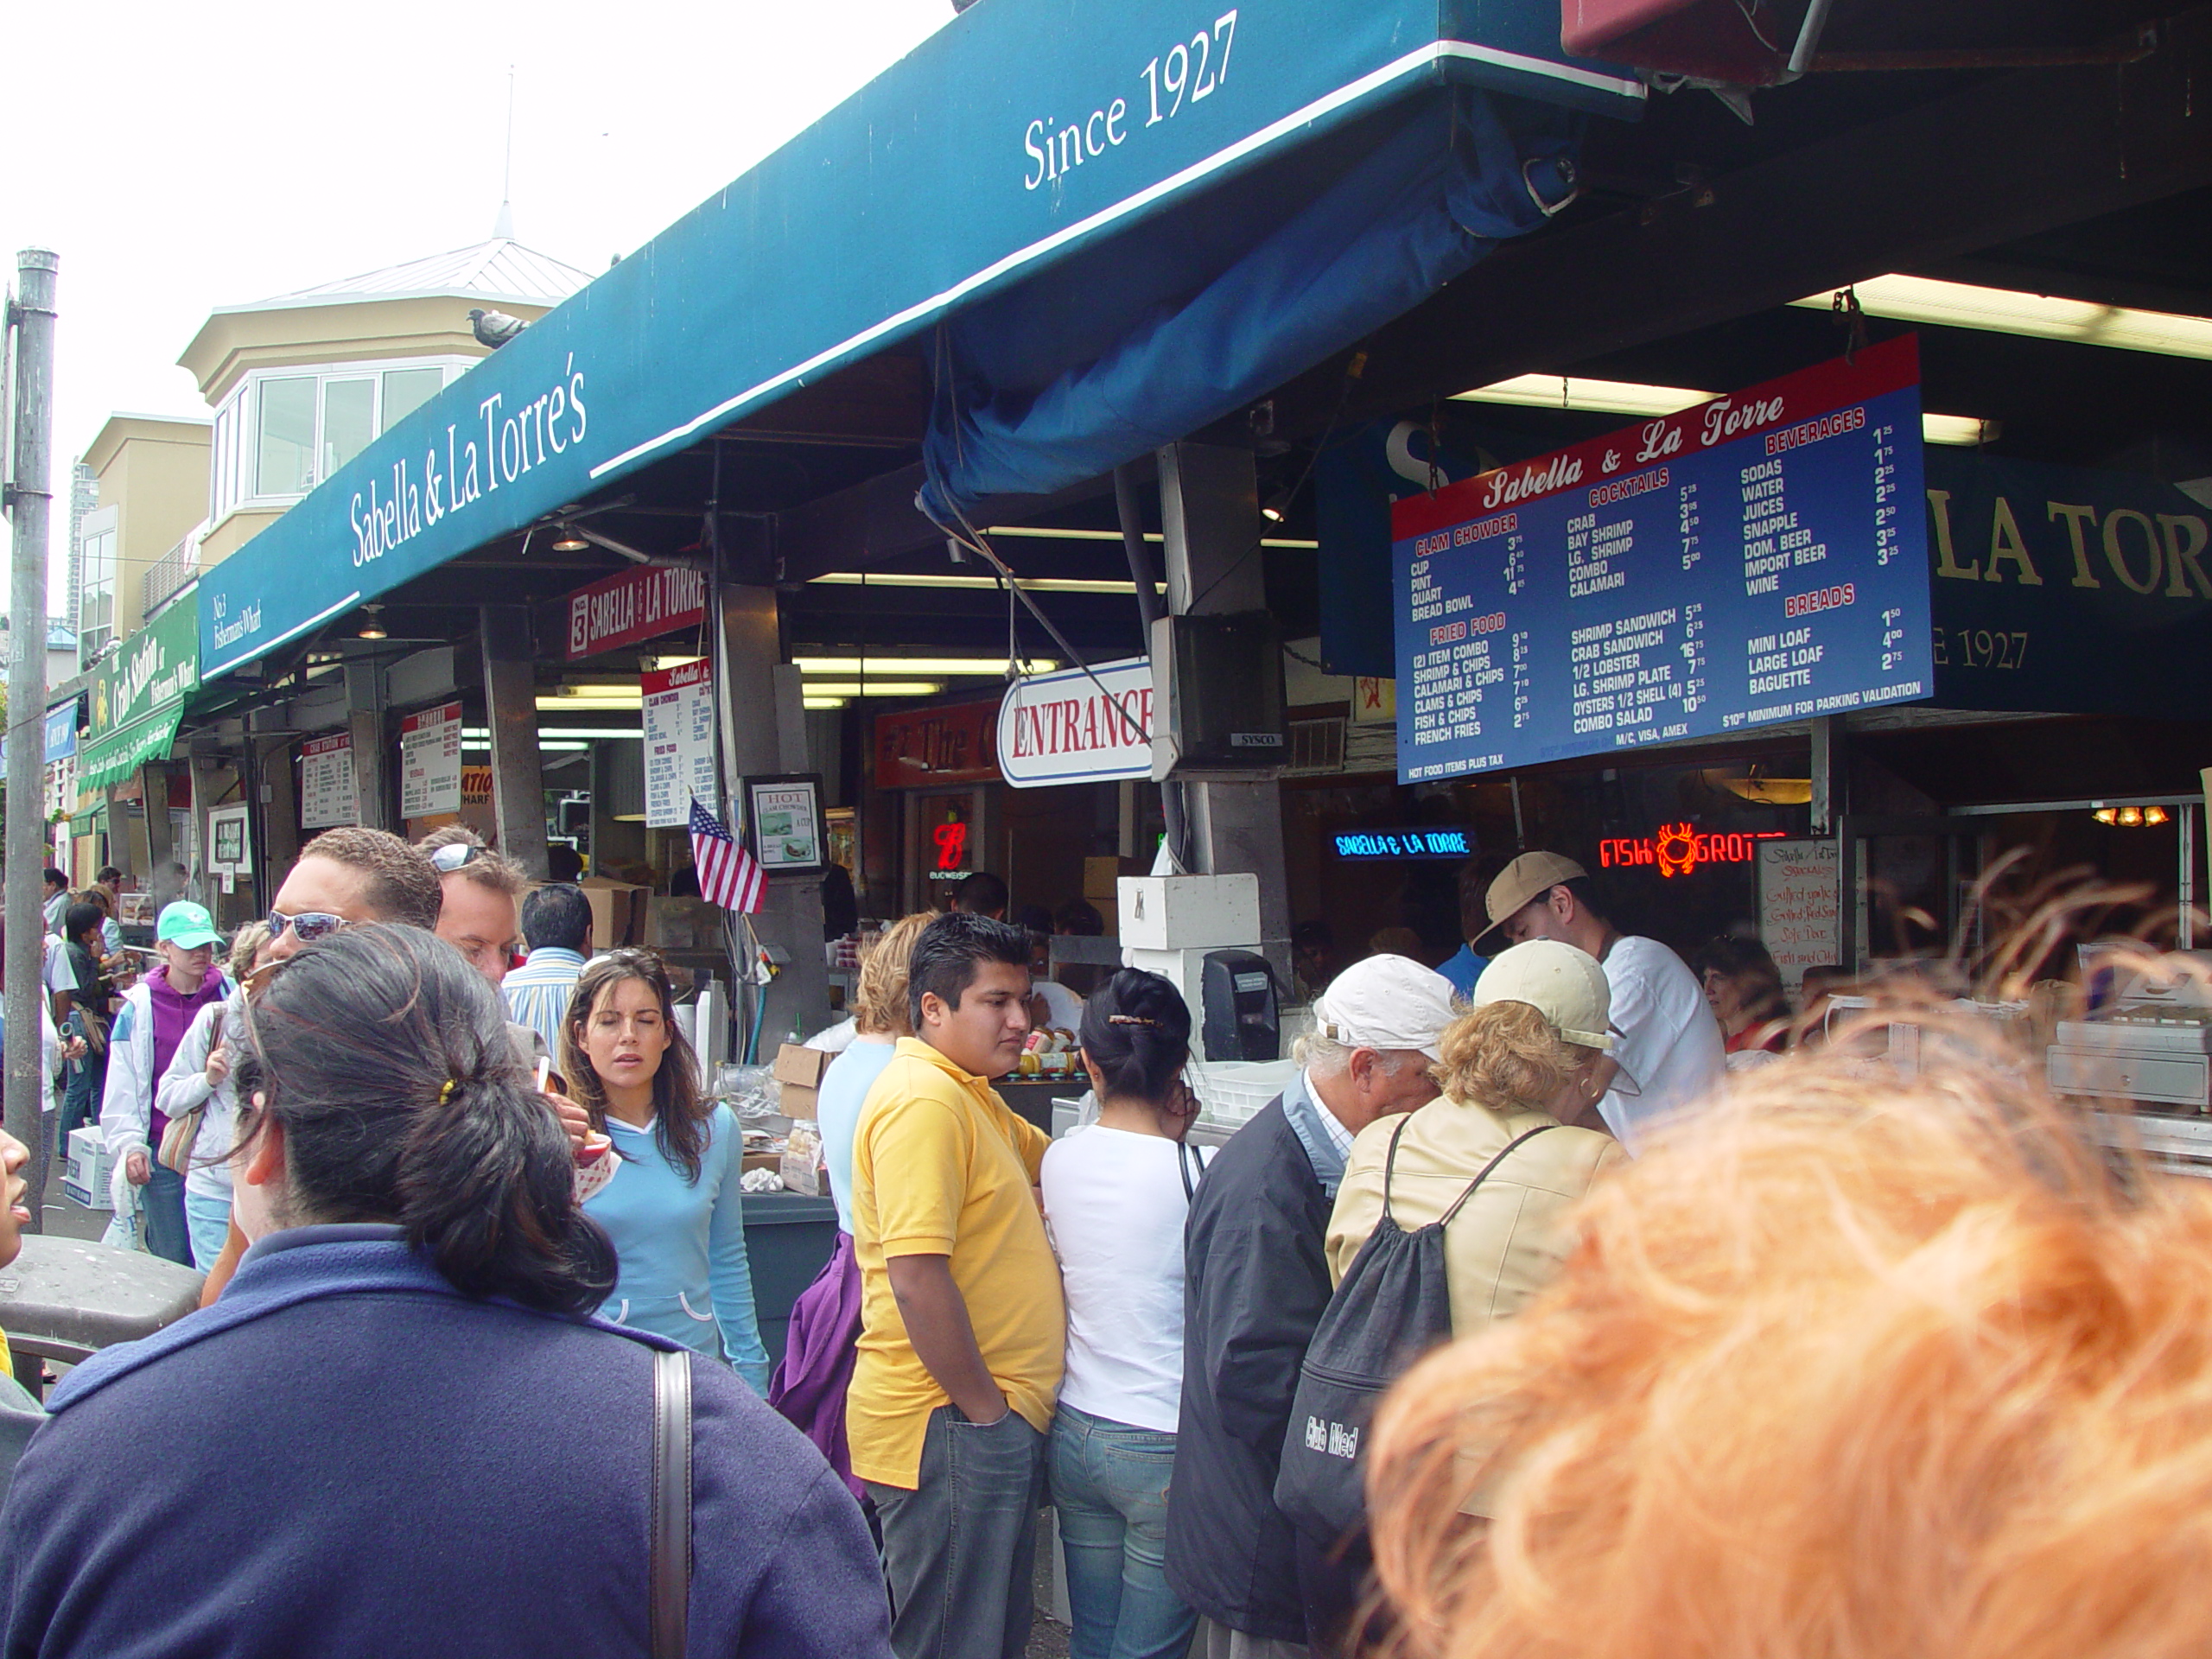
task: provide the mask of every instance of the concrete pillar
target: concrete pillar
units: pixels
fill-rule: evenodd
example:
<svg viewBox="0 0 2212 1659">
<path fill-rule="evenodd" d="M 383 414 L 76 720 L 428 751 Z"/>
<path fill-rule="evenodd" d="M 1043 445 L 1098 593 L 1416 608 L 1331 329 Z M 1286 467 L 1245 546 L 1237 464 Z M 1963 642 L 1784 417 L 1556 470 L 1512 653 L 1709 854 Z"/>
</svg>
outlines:
<svg viewBox="0 0 2212 1659">
<path fill-rule="evenodd" d="M 733 798 L 723 804 L 722 820 L 740 830 L 743 804 L 738 792 L 743 778 L 807 770 L 796 672 L 778 673 L 783 657 L 777 595 L 774 588 L 725 583 L 721 587 L 715 673 L 725 779 Z M 809 1033 L 828 1023 L 829 1011 L 819 877 L 775 877 L 767 883 L 762 907 L 750 920 L 762 944 L 780 957 L 779 972 L 768 989 L 766 1017 L 760 1030 L 764 1060 L 798 1024 Z"/>
<path fill-rule="evenodd" d="M 499 849 L 539 880 L 548 874 L 543 784 L 535 700 L 534 650 L 529 613 L 524 606 L 486 606 L 479 609 L 484 683 L 491 747 L 493 804 Z"/>
<path fill-rule="evenodd" d="M 248 735 L 254 754 L 251 777 L 257 779 L 257 823 L 260 838 L 255 849 L 255 882 L 259 910 L 265 913 L 299 852 L 302 837 L 299 829 L 298 774 L 290 735 Z"/>
<path fill-rule="evenodd" d="M 1244 612 L 1266 608 L 1260 541 L 1265 524 L 1258 511 L 1255 457 L 1245 449 L 1184 442 L 1164 447 L 1158 453 L 1169 613 L 1176 615 Z M 1280 785 L 1269 781 L 1193 782 L 1181 785 L 1196 874 L 1249 873 L 1258 877 L 1262 950 L 1286 985 L 1290 982 L 1289 914 Z"/>
<path fill-rule="evenodd" d="M 358 804 L 358 821 L 362 826 L 397 832 L 402 827 L 396 820 L 392 775 L 396 763 L 391 747 L 385 741 L 386 702 L 384 671 L 372 662 L 346 664 L 345 675 Z"/>
<path fill-rule="evenodd" d="M 149 761 L 143 764 L 140 776 L 150 868 L 157 873 L 173 861 L 180 861 L 182 849 L 175 846 L 169 808 L 169 764 L 164 761 Z"/>
</svg>

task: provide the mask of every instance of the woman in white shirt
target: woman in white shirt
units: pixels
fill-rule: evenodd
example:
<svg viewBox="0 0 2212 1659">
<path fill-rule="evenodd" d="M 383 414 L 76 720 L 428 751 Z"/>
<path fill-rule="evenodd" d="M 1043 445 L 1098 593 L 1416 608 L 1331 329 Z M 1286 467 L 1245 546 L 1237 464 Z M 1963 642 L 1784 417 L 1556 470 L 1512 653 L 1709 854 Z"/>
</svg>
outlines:
<svg viewBox="0 0 2212 1659">
<path fill-rule="evenodd" d="M 1084 1065 L 1101 1105 L 1096 1122 L 1054 1143 L 1044 1157 L 1040 1183 L 1049 1234 L 1063 1274 L 1068 1332 L 1065 1376 L 1047 1451 L 1048 1471 L 1065 1557 L 1072 1619 L 1071 1659 L 1179 1659 L 1189 1648 L 1196 1618 L 1167 1586 L 1164 1573 L 1166 1516 L 1182 1376 L 1185 1218 L 1204 1161 L 1183 1140 L 1199 1108 L 1180 1077 L 1189 1054 L 1192 1015 L 1173 982 L 1155 974 L 1123 969 L 1086 1001 L 1080 1033 Z"/>
</svg>

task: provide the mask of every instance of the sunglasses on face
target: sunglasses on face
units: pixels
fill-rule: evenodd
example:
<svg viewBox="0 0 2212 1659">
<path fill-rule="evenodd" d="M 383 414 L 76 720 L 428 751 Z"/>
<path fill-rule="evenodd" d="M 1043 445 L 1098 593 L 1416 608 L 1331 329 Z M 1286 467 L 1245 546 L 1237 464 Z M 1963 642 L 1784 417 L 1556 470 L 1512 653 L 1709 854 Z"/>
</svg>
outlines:
<svg viewBox="0 0 2212 1659">
<path fill-rule="evenodd" d="M 331 935 L 348 924 L 348 918 L 334 913 L 309 912 L 291 915 L 272 909 L 267 918 L 271 944 L 281 938 L 288 929 L 295 930 L 301 944 L 309 944 Z"/>
</svg>

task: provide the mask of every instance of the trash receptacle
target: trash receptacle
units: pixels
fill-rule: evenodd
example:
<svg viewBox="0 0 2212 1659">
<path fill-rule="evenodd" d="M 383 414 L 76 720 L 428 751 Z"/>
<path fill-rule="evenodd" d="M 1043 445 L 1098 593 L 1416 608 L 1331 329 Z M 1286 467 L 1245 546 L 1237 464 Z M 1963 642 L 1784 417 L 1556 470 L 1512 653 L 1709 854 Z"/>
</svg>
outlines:
<svg viewBox="0 0 2212 1659">
<path fill-rule="evenodd" d="M 0 1331 L 5 1331 L 15 1358 L 18 1382 L 38 1395 L 42 1359 L 76 1363 L 106 1346 L 149 1335 L 197 1308 L 204 1276 L 197 1272 L 147 1254 L 67 1237 L 25 1233 L 16 1261 L 0 1272 Z"/>
<path fill-rule="evenodd" d="M 837 1229 L 836 1207 L 830 1199 L 786 1192 L 744 1194 L 745 1236 L 759 1329 L 772 1370 L 785 1353 L 791 1311 L 798 1297 L 821 1271 L 834 1249 Z"/>
</svg>

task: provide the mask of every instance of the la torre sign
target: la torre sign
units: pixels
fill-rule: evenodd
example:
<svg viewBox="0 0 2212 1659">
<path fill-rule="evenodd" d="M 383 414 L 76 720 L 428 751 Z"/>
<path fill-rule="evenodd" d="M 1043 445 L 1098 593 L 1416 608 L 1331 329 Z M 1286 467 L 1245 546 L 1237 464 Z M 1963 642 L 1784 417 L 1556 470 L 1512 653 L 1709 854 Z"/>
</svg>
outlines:
<svg viewBox="0 0 2212 1659">
<path fill-rule="evenodd" d="M 1150 778 L 1153 761 L 1152 730 L 1154 685 L 1151 664 L 1142 658 L 1025 678 L 1009 688 L 1002 701 L 995 729 L 1000 770 L 1009 785 L 1024 787 Z"/>
</svg>

